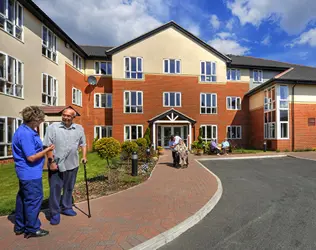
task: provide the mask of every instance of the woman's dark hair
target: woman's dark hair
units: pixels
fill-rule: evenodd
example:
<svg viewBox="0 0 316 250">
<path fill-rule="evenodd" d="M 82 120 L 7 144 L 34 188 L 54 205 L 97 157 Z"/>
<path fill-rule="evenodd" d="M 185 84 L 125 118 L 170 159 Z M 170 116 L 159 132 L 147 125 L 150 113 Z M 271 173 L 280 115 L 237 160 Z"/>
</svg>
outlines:
<svg viewBox="0 0 316 250">
<path fill-rule="evenodd" d="M 45 113 L 37 106 L 29 106 L 25 108 L 20 112 L 22 116 L 24 124 L 25 123 L 27 123 L 35 121 L 35 122 L 44 121 L 45 115 Z"/>
</svg>

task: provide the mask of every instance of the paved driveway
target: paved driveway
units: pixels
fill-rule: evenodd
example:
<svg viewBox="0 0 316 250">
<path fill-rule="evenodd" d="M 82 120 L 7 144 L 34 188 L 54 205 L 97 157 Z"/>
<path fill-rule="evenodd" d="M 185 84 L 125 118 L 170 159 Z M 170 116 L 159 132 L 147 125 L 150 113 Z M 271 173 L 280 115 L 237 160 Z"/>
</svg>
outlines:
<svg viewBox="0 0 316 250">
<path fill-rule="evenodd" d="M 195 226 L 165 246 L 160 249 L 209 249 L 243 249 L 270 249 L 316 249 L 316 162 L 286 157 L 282 158 L 214 161 L 201 162 L 221 179 L 223 187 L 223 193 L 222 197 L 211 213 Z"/>
</svg>

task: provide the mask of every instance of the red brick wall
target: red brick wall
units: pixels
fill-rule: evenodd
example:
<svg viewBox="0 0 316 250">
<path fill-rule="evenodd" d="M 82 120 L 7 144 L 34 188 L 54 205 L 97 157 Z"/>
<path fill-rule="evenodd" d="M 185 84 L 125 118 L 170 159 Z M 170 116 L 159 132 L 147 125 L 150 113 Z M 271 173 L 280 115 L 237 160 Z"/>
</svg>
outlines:
<svg viewBox="0 0 316 250">
<path fill-rule="evenodd" d="M 92 144 L 94 137 L 94 125 L 112 125 L 112 109 L 98 108 L 94 108 L 94 93 L 112 93 L 112 78 L 106 77 L 101 78 L 97 77 L 98 81 L 97 85 L 93 86 L 89 85 L 87 81 L 87 77 L 76 70 L 72 67 L 66 64 L 66 105 L 70 105 L 76 109 L 80 114 L 81 116 L 75 118 L 74 122 L 80 124 L 84 127 L 88 146 L 88 149 L 91 149 Z M 82 91 L 82 107 L 72 104 L 72 86 Z"/>
<path fill-rule="evenodd" d="M 250 120 L 250 124 L 249 139 L 249 145 L 254 148 L 258 149 L 262 149 L 263 148 L 264 136 L 264 122 L 263 117 L 264 119 L 264 114 L 263 107 L 249 111 Z"/>
<path fill-rule="evenodd" d="M 113 136 L 121 141 L 124 139 L 124 125 L 131 124 L 135 124 L 144 125 L 144 132 L 148 126 L 148 120 L 160 114 L 165 111 L 171 109 L 168 107 L 163 107 L 163 92 L 176 91 L 182 93 L 182 107 L 176 107 L 175 109 L 196 120 L 194 131 L 192 141 L 197 138 L 200 125 L 205 124 L 213 124 L 218 126 L 218 138 L 221 142 L 226 136 L 226 126 L 231 125 L 242 125 L 242 140 L 236 140 L 236 143 L 246 146 L 248 142 L 249 120 L 249 109 L 248 98 L 244 98 L 244 94 L 249 90 L 249 83 L 228 82 L 227 84 L 198 84 L 198 77 L 154 75 L 146 75 L 145 81 L 139 81 L 113 80 L 113 121 L 114 127 L 113 132 Z M 136 90 L 143 91 L 143 114 L 124 114 L 123 105 L 123 90 Z M 218 114 L 208 115 L 200 114 L 200 92 L 217 93 Z M 226 96 L 240 96 L 242 99 L 242 111 L 234 111 L 226 110 Z"/>
</svg>

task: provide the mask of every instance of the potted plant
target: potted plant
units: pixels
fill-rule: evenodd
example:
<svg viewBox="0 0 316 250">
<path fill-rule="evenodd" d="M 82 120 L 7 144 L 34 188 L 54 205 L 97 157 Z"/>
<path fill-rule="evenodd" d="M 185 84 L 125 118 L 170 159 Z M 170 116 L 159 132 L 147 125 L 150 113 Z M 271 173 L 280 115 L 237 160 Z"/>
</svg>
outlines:
<svg viewBox="0 0 316 250">
<path fill-rule="evenodd" d="M 191 148 L 191 152 L 192 154 L 196 154 L 197 152 L 197 145 L 198 141 L 194 141 L 193 143 L 192 141 Z"/>
<path fill-rule="evenodd" d="M 163 155 L 164 153 L 164 148 L 160 146 L 157 147 L 158 153 L 159 155 Z"/>
<path fill-rule="evenodd" d="M 204 146 L 203 141 L 201 136 L 198 136 L 198 141 L 196 145 L 197 151 L 197 155 L 202 155 L 204 152 Z"/>
</svg>

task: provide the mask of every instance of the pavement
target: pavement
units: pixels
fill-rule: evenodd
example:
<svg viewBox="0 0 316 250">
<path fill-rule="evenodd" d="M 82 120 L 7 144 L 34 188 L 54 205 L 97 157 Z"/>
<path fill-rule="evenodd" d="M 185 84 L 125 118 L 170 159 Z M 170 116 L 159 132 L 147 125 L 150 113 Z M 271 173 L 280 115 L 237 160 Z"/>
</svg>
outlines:
<svg viewBox="0 0 316 250">
<path fill-rule="evenodd" d="M 293 157 L 279 157 L 262 159 L 256 155 L 251 159 L 228 160 L 228 156 L 223 160 L 200 162 L 220 178 L 223 188 L 223 195 L 213 210 L 204 219 L 171 242 L 160 248 L 161 250 L 212 249 L 218 250 L 225 249 L 233 250 L 262 249 L 282 249 L 286 250 L 297 249 L 315 249 L 316 243 L 315 233 L 316 229 L 316 152 L 296 152 L 287 154 Z M 278 157 L 282 154 L 273 154 Z"/>
<path fill-rule="evenodd" d="M 189 167 L 185 169 L 176 169 L 171 166 L 172 159 L 170 150 L 165 155 L 161 156 L 150 178 L 145 182 L 137 186 L 110 196 L 95 199 L 90 201 L 92 217 L 88 218 L 85 213 L 87 209 L 87 203 L 76 204 L 79 209 L 76 217 L 62 216 L 60 225 L 54 226 L 50 225 L 43 212 L 39 213 L 43 228 L 50 231 L 49 236 L 38 238 L 24 239 L 23 235 L 17 237 L 13 232 L 14 216 L 0 217 L 0 249 L 114 249 L 153 249 L 149 243 L 154 243 L 155 239 L 160 240 L 160 246 L 171 240 L 204 217 L 215 205 L 221 196 L 218 192 L 218 180 L 206 169 L 202 167 L 194 160 L 194 156 L 190 155 Z"/>
</svg>

